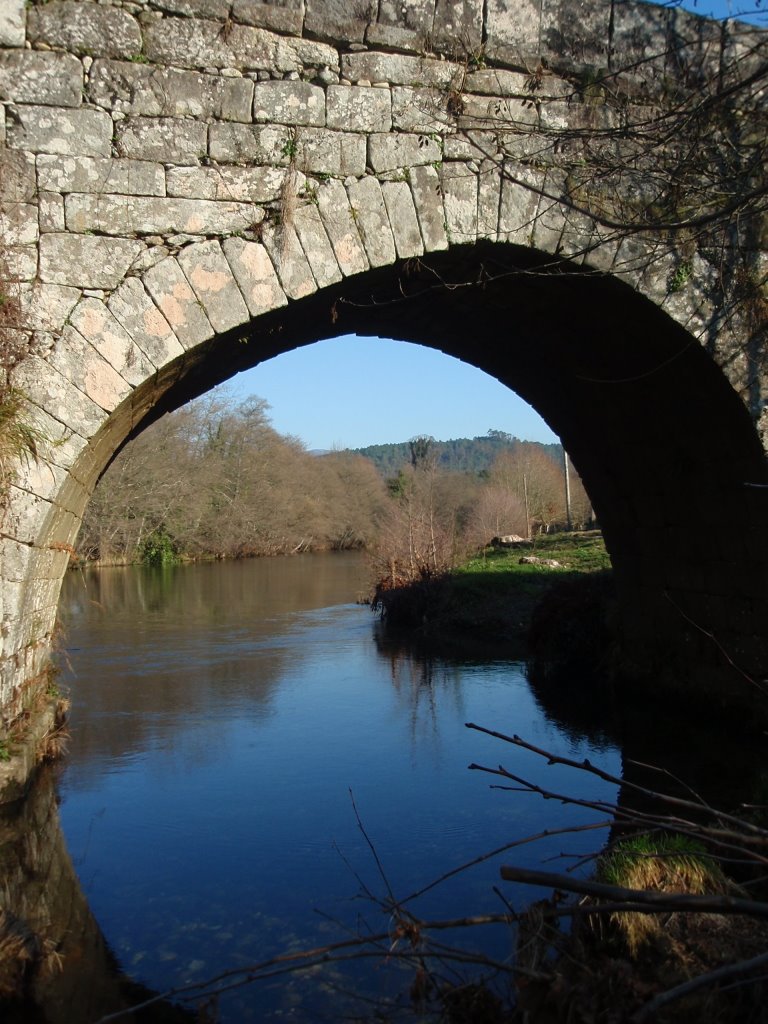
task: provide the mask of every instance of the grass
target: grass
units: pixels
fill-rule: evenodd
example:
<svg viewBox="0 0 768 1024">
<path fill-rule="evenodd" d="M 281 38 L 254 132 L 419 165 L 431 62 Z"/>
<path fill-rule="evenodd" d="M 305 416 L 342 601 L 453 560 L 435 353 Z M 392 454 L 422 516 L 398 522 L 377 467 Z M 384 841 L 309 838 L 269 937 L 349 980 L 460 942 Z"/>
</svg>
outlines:
<svg viewBox="0 0 768 1024">
<path fill-rule="evenodd" d="M 600 858 L 597 869 L 598 881 L 630 889 L 697 895 L 726 893 L 735 887 L 726 878 L 719 865 L 706 851 L 700 842 L 678 833 L 655 833 L 637 835 L 616 844 L 611 851 Z M 632 955 L 636 955 L 643 945 L 662 939 L 664 922 L 660 915 L 625 912 L 612 914 L 611 920 L 618 930 Z"/>
<path fill-rule="evenodd" d="M 384 617 L 390 624 L 418 631 L 435 639 L 460 637 L 490 639 L 510 647 L 509 654 L 522 657 L 526 637 L 535 608 L 552 590 L 567 581 L 582 580 L 588 575 L 611 567 L 601 533 L 592 531 L 587 533 L 544 535 L 528 544 L 506 549 L 488 548 L 451 573 L 383 593 L 380 602 Z M 520 558 L 530 556 L 558 560 L 560 568 L 551 568 L 538 564 L 521 564 Z"/>
</svg>

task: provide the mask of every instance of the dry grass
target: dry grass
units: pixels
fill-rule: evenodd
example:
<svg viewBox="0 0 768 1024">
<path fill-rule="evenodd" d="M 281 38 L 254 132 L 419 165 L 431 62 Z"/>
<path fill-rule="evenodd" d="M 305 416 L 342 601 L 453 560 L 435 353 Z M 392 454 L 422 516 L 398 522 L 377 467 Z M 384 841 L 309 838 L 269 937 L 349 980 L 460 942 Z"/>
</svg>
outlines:
<svg viewBox="0 0 768 1024">
<path fill-rule="evenodd" d="M 717 862 L 710 857 L 702 844 L 682 835 L 669 833 L 657 833 L 649 835 L 639 835 L 620 842 L 598 862 L 598 877 L 600 881 L 629 889 L 696 895 L 721 894 L 735 891 L 736 886 L 726 878 Z M 660 915 L 625 912 L 611 914 L 611 919 L 633 957 L 645 945 L 661 939 L 664 932 L 664 920 Z"/>
</svg>

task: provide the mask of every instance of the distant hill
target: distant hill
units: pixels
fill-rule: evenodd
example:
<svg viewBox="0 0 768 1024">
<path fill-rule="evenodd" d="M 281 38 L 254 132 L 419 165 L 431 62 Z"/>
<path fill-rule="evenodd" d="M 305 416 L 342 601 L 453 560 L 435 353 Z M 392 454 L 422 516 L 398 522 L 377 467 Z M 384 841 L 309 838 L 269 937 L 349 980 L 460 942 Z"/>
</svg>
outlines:
<svg viewBox="0 0 768 1024">
<path fill-rule="evenodd" d="M 473 438 L 462 438 L 443 441 L 432 440 L 431 447 L 436 456 L 438 467 L 443 470 L 477 475 L 489 471 L 499 453 L 505 451 L 514 451 L 520 446 L 533 446 L 541 449 L 558 464 L 563 459 L 563 449 L 559 443 L 547 444 L 536 442 L 523 441 L 504 432 L 492 430 L 486 435 Z M 411 452 L 408 440 L 403 442 L 377 445 L 354 449 L 353 451 L 370 459 L 385 478 L 396 475 L 399 470 L 410 462 Z"/>
</svg>

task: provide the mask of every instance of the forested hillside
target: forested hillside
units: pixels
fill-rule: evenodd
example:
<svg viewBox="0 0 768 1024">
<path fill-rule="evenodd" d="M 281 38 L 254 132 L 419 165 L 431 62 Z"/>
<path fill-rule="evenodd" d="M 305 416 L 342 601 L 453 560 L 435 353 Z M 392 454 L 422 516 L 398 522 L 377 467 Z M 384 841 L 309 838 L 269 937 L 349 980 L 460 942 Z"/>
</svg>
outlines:
<svg viewBox="0 0 768 1024">
<path fill-rule="evenodd" d="M 555 462 L 561 462 L 563 457 L 562 445 L 558 444 L 545 444 L 523 441 L 503 431 L 489 430 L 486 435 L 472 438 L 461 438 L 442 441 L 431 439 L 431 446 L 437 466 L 442 471 L 476 474 L 481 474 L 489 472 L 498 456 L 503 453 L 514 453 L 523 445 L 535 445 Z M 370 459 L 384 477 L 393 476 L 411 460 L 409 440 L 396 443 L 380 444 L 352 450 L 358 454 Z"/>
<path fill-rule="evenodd" d="M 254 397 L 238 402 L 221 388 L 154 423 L 119 454 L 99 482 L 85 515 L 77 552 L 84 558 L 106 562 L 165 562 L 176 558 L 237 557 L 359 547 L 377 551 L 390 573 L 413 575 L 444 570 L 498 535 L 516 533 L 523 536 L 567 524 L 563 456 L 561 447 L 521 441 L 495 430 L 480 439 L 438 442 L 426 437 L 378 448 L 398 455 L 378 463 L 353 450 L 311 455 L 299 439 L 279 435 L 269 422 L 267 402 Z M 577 477 L 572 473 L 571 525 L 583 525 L 591 519 L 590 505 Z"/>
</svg>

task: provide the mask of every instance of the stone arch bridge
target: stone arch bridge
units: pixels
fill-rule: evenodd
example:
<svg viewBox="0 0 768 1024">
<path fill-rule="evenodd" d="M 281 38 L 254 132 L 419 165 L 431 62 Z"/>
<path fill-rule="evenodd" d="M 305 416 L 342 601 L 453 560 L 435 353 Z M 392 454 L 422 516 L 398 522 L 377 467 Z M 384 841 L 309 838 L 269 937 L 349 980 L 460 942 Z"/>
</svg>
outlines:
<svg viewBox="0 0 768 1024">
<path fill-rule="evenodd" d="M 6 730 L 29 707 L 44 678 L 61 580 L 88 496 L 115 452 L 148 422 L 244 368 L 299 345 L 345 333 L 385 335 L 437 347 L 490 372 L 533 404 L 565 442 L 590 492 L 614 560 L 622 633 L 641 659 L 650 637 L 701 701 L 755 707 L 768 666 L 768 493 L 764 448 L 766 223 L 755 163 L 766 135 L 766 35 L 741 23 L 719 24 L 662 7 L 612 0 L 113 0 L 3 1 L 0 13 L 2 360 L 36 437 L 37 458 L 20 459 L 6 488 L 2 531 L 0 705 Z M 702 111 L 728 101 L 728 144 L 691 169 L 680 161 L 680 141 L 702 153 L 724 122 L 702 124 Z M 712 213 L 711 197 L 725 181 L 734 196 L 748 183 L 753 201 Z M 669 199 L 687 172 L 692 183 L 685 213 Z"/>
</svg>

